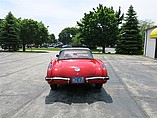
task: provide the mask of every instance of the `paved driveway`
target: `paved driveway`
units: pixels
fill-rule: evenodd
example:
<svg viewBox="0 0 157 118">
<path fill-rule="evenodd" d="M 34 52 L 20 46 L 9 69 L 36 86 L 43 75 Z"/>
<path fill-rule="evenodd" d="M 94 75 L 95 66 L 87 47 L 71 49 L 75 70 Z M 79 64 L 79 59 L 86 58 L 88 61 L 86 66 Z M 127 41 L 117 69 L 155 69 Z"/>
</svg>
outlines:
<svg viewBox="0 0 157 118">
<path fill-rule="evenodd" d="M 157 116 L 157 60 L 154 60 L 146 57 L 140 56 L 123 56 L 119 55 L 117 56 L 113 55 L 115 56 L 108 55 L 110 56 L 105 56 L 105 59 L 108 65 L 111 69 L 110 73 L 111 71 L 115 72 L 116 75 L 119 80 L 124 86 L 124 87 L 128 94 L 145 114 L 149 117 L 156 118 Z"/>
<path fill-rule="evenodd" d="M 57 91 L 51 91 L 48 85 L 45 81 L 44 78 L 46 74 L 46 70 L 49 62 L 51 58 L 54 59 L 57 52 L 45 53 L 8 53 L 0 52 L 0 113 L 0 117 L 5 118 L 69 118 L 150 118 L 156 118 L 157 114 L 157 71 L 157 61 L 152 59 L 147 58 L 142 56 L 133 56 L 111 55 L 95 55 L 95 57 L 103 60 L 106 64 L 110 78 L 110 81 L 104 85 L 101 91 L 95 90 L 93 86 L 84 87 L 86 86 L 59 86 Z"/>
</svg>

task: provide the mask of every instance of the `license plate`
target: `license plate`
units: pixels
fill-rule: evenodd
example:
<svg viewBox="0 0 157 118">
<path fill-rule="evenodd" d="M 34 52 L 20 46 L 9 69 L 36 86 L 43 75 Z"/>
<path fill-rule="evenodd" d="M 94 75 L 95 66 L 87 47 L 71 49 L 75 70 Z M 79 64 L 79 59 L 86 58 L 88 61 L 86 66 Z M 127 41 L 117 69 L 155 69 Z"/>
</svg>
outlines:
<svg viewBox="0 0 157 118">
<path fill-rule="evenodd" d="M 72 77 L 72 83 L 84 83 L 84 77 Z"/>
</svg>

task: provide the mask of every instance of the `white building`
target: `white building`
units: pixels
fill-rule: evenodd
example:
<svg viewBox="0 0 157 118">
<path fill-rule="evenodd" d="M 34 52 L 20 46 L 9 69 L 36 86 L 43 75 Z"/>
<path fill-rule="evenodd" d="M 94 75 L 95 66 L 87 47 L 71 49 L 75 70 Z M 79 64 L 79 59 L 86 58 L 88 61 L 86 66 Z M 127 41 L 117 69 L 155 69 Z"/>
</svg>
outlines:
<svg viewBox="0 0 157 118">
<path fill-rule="evenodd" d="M 157 59 L 157 26 L 153 26 L 155 27 L 152 27 L 146 30 L 145 37 L 144 51 L 144 55 L 149 57 L 152 58 Z"/>
</svg>

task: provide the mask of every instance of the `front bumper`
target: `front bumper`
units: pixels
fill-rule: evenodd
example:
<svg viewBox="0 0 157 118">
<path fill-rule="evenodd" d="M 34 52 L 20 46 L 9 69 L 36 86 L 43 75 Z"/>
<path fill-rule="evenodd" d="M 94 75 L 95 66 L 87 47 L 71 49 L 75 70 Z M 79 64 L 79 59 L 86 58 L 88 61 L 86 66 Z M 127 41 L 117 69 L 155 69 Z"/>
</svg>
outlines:
<svg viewBox="0 0 157 118">
<path fill-rule="evenodd" d="M 71 80 L 71 78 L 58 77 L 54 77 L 50 78 L 49 77 L 45 77 L 45 80 L 50 84 L 73 84 Z M 107 82 L 108 79 L 109 81 L 109 77 L 108 76 L 106 77 L 88 77 L 83 79 L 85 79 L 85 83 L 82 84 L 87 84 L 94 83 L 92 84 L 97 83 L 102 83 L 102 84 Z"/>
</svg>

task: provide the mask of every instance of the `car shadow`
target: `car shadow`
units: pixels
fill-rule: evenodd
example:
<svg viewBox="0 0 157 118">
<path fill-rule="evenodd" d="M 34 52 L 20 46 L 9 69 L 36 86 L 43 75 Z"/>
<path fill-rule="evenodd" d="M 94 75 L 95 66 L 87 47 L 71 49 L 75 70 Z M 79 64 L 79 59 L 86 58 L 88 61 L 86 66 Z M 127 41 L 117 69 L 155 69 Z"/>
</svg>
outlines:
<svg viewBox="0 0 157 118">
<path fill-rule="evenodd" d="M 94 87 L 96 86 L 89 85 L 87 86 L 81 85 L 68 85 L 70 86 L 61 85 L 63 86 L 59 86 L 56 91 L 50 90 L 48 97 L 47 95 L 45 99 L 45 104 L 52 104 L 56 102 L 60 102 L 65 103 L 71 105 L 73 103 L 86 103 L 91 104 L 95 102 L 101 101 L 107 103 L 113 103 L 112 97 L 106 92 L 104 88 L 100 89 L 102 90 L 98 90 Z"/>
</svg>

